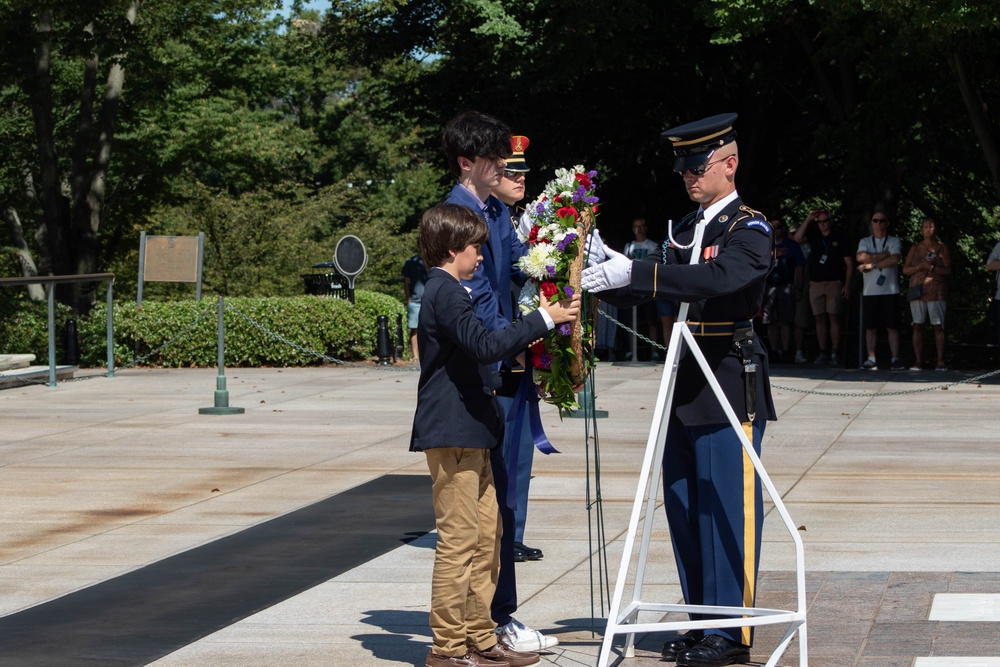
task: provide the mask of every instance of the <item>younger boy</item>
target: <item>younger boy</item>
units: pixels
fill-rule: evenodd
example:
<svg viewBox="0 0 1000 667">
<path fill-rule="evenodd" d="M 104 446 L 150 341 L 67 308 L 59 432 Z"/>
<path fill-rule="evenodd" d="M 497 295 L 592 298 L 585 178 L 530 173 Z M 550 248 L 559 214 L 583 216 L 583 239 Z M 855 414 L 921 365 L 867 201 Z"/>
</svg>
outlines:
<svg viewBox="0 0 1000 667">
<path fill-rule="evenodd" d="M 458 204 L 443 204 L 426 211 L 420 225 L 418 247 L 429 271 L 419 315 L 418 340 L 421 367 L 410 451 L 424 451 L 432 479 L 432 494 L 438 535 L 433 576 L 430 621 L 434 644 L 426 659 L 426 667 L 519 667 L 539 662 L 538 654 L 515 651 L 498 639 L 489 611 L 499 570 L 498 544 L 502 532 L 489 454 L 502 440 L 503 417 L 493 392 L 496 383 L 491 364 L 517 353 L 559 323 L 574 320 L 579 312 L 578 298 L 570 302 L 547 303 L 504 329 L 489 332 L 477 319 L 468 290 L 458 282 L 471 278 L 482 259 L 480 248 L 490 237 L 486 223 L 469 209 Z"/>
</svg>

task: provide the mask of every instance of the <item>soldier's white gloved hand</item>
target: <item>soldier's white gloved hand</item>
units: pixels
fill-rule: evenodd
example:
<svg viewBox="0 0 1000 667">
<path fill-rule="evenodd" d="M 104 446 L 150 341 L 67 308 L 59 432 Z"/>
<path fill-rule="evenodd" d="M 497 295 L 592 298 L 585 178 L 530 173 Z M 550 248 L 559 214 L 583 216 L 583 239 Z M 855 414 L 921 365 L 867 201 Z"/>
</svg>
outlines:
<svg viewBox="0 0 1000 667">
<path fill-rule="evenodd" d="M 598 228 L 594 228 L 592 232 L 586 239 L 586 267 L 590 267 L 603 262 L 608 258 L 607 249 L 601 238 Z"/>
<path fill-rule="evenodd" d="M 607 257 L 604 262 L 584 269 L 582 273 L 581 282 L 582 289 L 594 292 L 598 292 L 626 286 L 631 282 L 632 259 L 610 248 L 604 246 Z"/>
</svg>

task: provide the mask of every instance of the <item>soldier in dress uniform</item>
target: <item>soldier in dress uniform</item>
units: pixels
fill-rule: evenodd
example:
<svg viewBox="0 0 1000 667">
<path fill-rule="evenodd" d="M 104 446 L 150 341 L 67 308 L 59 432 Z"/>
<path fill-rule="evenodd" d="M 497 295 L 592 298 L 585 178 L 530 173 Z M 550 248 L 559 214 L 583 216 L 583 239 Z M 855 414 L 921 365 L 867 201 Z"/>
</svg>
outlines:
<svg viewBox="0 0 1000 667">
<path fill-rule="evenodd" d="M 605 247 L 592 248 L 581 286 L 620 306 L 659 296 L 689 303 L 688 324 L 732 408 L 759 456 L 766 420 L 775 420 L 765 349 L 752 328 L 752 320 L 761 305 L 772 260 L 773 233 L 764 215 L 742 203 L 733 181 L 739 162 L 734 113 L 714 116 L 665 131 L 662 136 L 671 142 L 675 157 L 674 170 L 680 174 L 687 193 L 700 207 L 673 226 L 672 239 L 663 242 L 660 255 L 634 261 Z M 749 607 L 754 605 L 763 512 L 760 480 L 714 393 L 689 349 L 679 361 L 663 459 L 665 506 L 684 598 L 688 604 Z M 664 643 L 662 657 L 688 667 L 715 667 L 749 661 L 752 629 L 735 627 L 690 632 Z M 689 265 L 690 251 L 682 248 L 693 240 L 695 225 L 702 219 L 707 220 L 699 262 Z M 699 613 L 695 619 L 719 618 Z"/>
</svg>

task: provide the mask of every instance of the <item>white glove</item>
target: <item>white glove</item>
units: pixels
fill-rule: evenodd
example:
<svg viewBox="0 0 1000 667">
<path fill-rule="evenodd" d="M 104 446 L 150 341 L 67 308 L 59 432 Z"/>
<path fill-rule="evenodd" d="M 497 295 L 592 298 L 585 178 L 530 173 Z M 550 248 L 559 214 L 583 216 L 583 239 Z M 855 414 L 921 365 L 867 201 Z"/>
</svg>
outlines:
<svg viewBox="0 0 1000 667">
<path fill-rule="evenodd" d="M 607 249 L 600 236 L 599 230 L 595 227 L 590 235 L 586 238 L 586 267 L 590 267 L 605 261 L 608 258 Z"/>
<path fill-rule="evenodd" d="M 596 265 L 585 268 L 582 273 L 581 282 L 581 288 L 588 291 L 597 292 L 623 287 L 630 284 L 631 280 L 632 260 L 626 256 L 608 247 L 604 246 L 607 257 L 606 261 Z"/>
</svg>

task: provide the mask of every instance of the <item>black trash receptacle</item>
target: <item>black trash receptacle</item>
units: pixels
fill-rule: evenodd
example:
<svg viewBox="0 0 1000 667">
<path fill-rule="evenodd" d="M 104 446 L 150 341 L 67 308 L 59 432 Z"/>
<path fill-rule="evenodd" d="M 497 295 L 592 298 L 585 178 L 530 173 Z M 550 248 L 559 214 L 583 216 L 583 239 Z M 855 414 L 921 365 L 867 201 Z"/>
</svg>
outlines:
<svg viewBox="0 0 1000 667">
<path fill-rule="evenodd" d="M 353 300 L 353 295 L 346 278 L 336 270 L 332 262 L 321 262 L 313 265 L 312 269 L 318 269 L 315 273 L 301 274 L 304 284 L 305 294 L 310 295 L 333 296 L 331 297 Z"/>
</svg>

